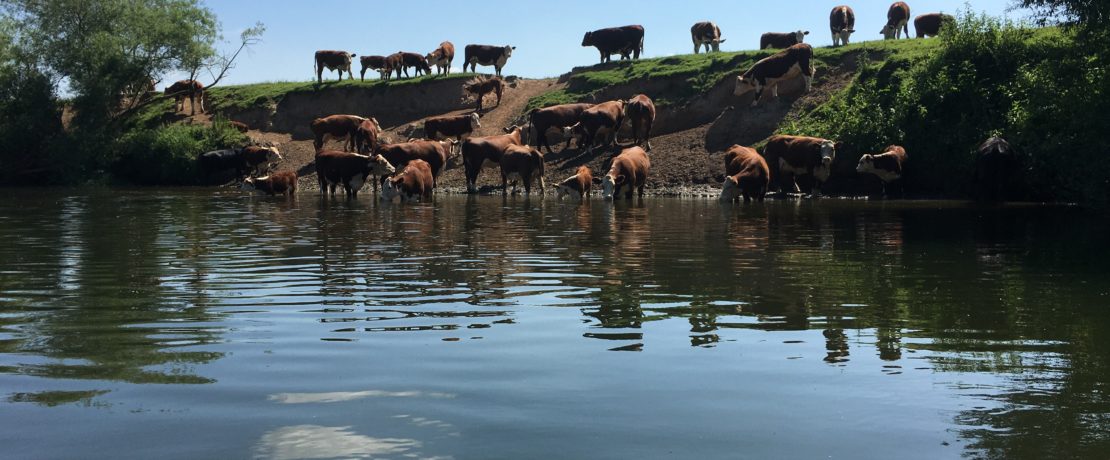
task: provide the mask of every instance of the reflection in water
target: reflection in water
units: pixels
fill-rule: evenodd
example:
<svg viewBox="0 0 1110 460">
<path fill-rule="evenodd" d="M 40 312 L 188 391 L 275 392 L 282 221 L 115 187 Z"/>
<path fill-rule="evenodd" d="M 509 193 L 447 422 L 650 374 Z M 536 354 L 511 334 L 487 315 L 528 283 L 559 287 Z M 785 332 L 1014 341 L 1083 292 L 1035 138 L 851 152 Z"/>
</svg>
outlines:
<svg viewBox="0 0 1110 460">
<path fill-rule="evenodd" d="M 693 408 L 700 390 L 661 374 L 636 377 L 676 392 L 625 400 L 562 378 L 592 370 L 592 363 L 617 369 L 641 361 L 697 381 L 728 370 L 765 370 L 800 381 L 830 371 L 880 375 L 887 380 L 862 382 L 878 394 L 901 395 L 912 379 L 923 379 L 961 407 L 944 413 L 973 456 L 1087 456 L 1109 446 L 1110 351 L 1105 222 L 1068 209 L 977 209 L 949 203 L 772 202 L 765 205 L 721 206 L 712 201 L 655 200 L 573 205 L 524 198 L 440 197 L 433 203 L 397 207 L 370 200 L 267 200 L 232 194 L 95 192 L 86 194 L 28 194 L 0 205 L 0 239 L 19 243 L 0 247 L 0 379 L 10 405 L 32 401 L 40 406 L 111 404 L 118 390 L 153 383 L 197 384 L 235 394 L 244 379 L 261 378 L 255 399 L 273 407 L 330 403 L 329 411 L 366 404 L 388 417 L 402 417 L 413 426 L 468 426 L 448 417 L 486 411 L 537 431 L 567 429 L 517 412 L 541 399 L 555 408 L 617 400 L 641 408 L 682 393 Z M 358 435 L 346 426 L 361 426 L 357 416 L 320 426 L 288 420 L 262 437 L 256 452 L 266 457 L 405 455 L 431 442 L 418 432 L 379 439 Z M 514 408 L 456 407 L 477 391 L 466 380 L 490 372 L 501 383 L 525 364 L 566 357 L 579 367 L 551 370 L 522 384 L 496 387 L 499 400 Z M 329 375 L 361 365 L 381 381 L 344 382 L 343 388 L 405 388 L 401 390 L 334 391 Z M 392 376 L 393 358 L 418 367 Z M 295 377 L 287 386 L 267 379 L 270 373 Z M 718 457 L 735 445 L 705 452 Z M 756 404 L 740 398 L 735 409 Z"/>
</svg>

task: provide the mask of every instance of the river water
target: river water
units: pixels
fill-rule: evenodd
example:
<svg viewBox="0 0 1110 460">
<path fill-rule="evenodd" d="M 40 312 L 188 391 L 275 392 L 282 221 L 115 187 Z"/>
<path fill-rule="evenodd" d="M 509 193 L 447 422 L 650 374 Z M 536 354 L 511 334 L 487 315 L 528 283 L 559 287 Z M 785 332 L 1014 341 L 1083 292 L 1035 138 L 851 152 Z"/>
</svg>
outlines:
<svg viewBox="0 0 1110 460">
<path fill-rule="evenodd" d="M 206 190 L 79 191 L 5 190 L 0 214 L 0 458 L 754 458 L 1103 458 L 1110 449 L 1110 230 L 1107 220 L 1078 209 L 1029 206 L 986 208 L 947 202 L 786 201 L 722 206 L 714 201 L 649 198 L 632 204 L 441 196 L 433 204 L 388 205 L 363 196 L 358 201 L 266 198 Z"/>
</svg>

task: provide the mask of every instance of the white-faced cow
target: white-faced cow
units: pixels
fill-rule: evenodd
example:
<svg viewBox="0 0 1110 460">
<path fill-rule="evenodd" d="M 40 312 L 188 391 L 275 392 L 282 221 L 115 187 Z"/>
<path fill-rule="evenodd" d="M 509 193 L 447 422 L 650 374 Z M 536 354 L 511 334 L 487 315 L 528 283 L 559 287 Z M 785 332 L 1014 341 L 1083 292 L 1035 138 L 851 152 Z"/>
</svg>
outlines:
<svg viewBox="0 0 1110 460">
<path fill-rule="evenodd" d="M 643 51 L 644 38 L 645 32 L 643 27 L 639 25 L 631 25 L 627 26 L 601 29 L 585 33 L 581 46 L 585 47 L 592 46 L 600 52 L 600 63 L 610 62 L 612 54 L 620 53 L 622 59 L 638 59 Z"/>
<path fill-rule="evenodd" d="M 502 76 L 502 70 L 511 56 L 515 46 L 495 46 L 471 44 L 464 47 L 464 73 L 469 65 L 472 72 L 476 72 L 476 65 L 495 66 L 495 75 Z"/>
<path fill-rule="evenodd" d="M 726 175 L 719 200 L 723 202 L 731 202 L 743 197 L 743 202 L 748 203 L 753 199 L 762 202 L 769 188 L 770 182 L 770 170 L 764 158 L 754 149 L 734 144 L 726 153 L 724 159 Z"/>
<path fill-rule="evenodd" d="M 274 196 L 278 194 L 291 196 L 295 194 L 297 186 L 297 176 L 294 171 L 289 170 L 276 172 L 268 176 L 253 178 L 255 177 L 249 177 L 244 180 L 241 186 L 242 190 L 259 192 Z"/>
<path fill-rule="evenodd" d="M 759 61 L 737 79 L 736 86 L 734 92 L 735 96 L 741 96 L 751 91 L 755 91 L 755 97 L 752 103 L 753 107 L 757 105 L 765 87 L 771 86 L 773 97 L 778 98 L 778 83 L 802 75 L 805 81 L 805 91 L 810 92 L 815 69 L 811 66 L 812 48 L 809 44 L 798 44 Z"/>
<path fill-rule="evenodd" d="M 315 52 L 315 71 L 318 77 L 318 83 L 322 83 L 322 74 L 325 68 L 330 71 L 338 71 L 339 75 L 339 81 L 342 81 L 342 75 L 345 70 L 348 74 L 350 79 L 353 79 L 353 74 L 351 69 L 352 61 L 356 54 L 343 51 L 327 50 L 321 50 Z"/>
<path fill-rule="evenodd" d="M 579 200 L 584 200 L 590 193 L 593 182 L 593 178 L 592 173 L 589 167 L 583 165 L 578 168 L 575 174 L 559 183 L 554 185 L 557 193 L 557 198 L 561 199 L 565 196 L 577 196 Z"/>
<path fill-rule="evenodd" d="M 278 161 L 282 161 L 283 157 L 276 147 L 255 146 L 248 146 L 240 149 L 240 155 L 246 167 L 254 173 L 259 173 L 264 165 L 267 167 Z"/>
<path fill-rule="evenodd" d="M 955 17 L 940 13 L 928 13 L 917 16 L 914 20 L 916 38 L 924 38 L 937 36 L 944 25 L 955 21 Z"/>
<path fill-rule="evenodd" d="M 866 154 L 862 156 L 857 165 L 856 172 L 862 174 L 870 174 L 875 176 L 883 183 L 883 195 L 887 195 L 887 187 L 890 183 L 898 181 L 902 178 L 903 170 L 905 163 L 908 159 L 905 149 L 902 146 L 892 145 L 886 148 L 883 153 L 877 154 Z"/>
<path fill-rule="evenodd" d="M 452 62 L 454 57 L 455 51 L 454 45 L 449 41 L 445 41 L 440 44 L 438 48 L 434 50 L 426 56 L 428 64 L 437 66 L 437 74 L 449 75 Z"/>
<path fill-rule="evenodd" d="M 623 150 L 617 157 L 613 158 L 609 172 L 600 180 L 593 181 L 602 185 L 604 199 L 615 199 L 623 191 L 626 199 L 631 199 L 635 188 L 640 198 L 643 198 L 647 178 L 650 171 L 650 160 L 646 152 L 641 147 L 631 147 Z"/>
<path fill-rule="evenodd" d="M 321 194 L 335 196 L 336 188 L 340 186 L 345 190 L 348 198 L 356 198 L 358 192 L 367 181 L 370 176 L 385 176 L 393 173 L 395 169 L 389 162 L 380 156 L 369 156 L 347 152 L 326 150 L 316 154 L 315 165 Z"/>
<path fill-rule="evenodd" d="M 820 196 L 820 186 L 827 181 L 831 174 L 832 164 L 841 145 L 830 140 L 810 137 L 776 135 L 771 137 L 767 142 L 764 149 L 763 156 L 770 164 L 777 166 L 777 173 L 773 174 L 781 184 L 786 176 L 790 178 L 789 187 L 791 192 L 801 192 L 795 177 L 807 175 L 812 176 L 815 182 L 811 192 L 814 196 Z"/>
<path fill-rule="evenodd" d="M 430 164 L 417 158 L 408 162 L 400 173 L 385 180 L 383 184 L 381 199 L 385 201 L 391 201 L 399 197 L 402 202 L 428 200 L 432 198 L 435 185 L 434 177 Z"/>
<path fill-rule="evenodd" d="M 478 191 L 476 184 L 477 179 L 482 169 L 491 169 L 499 166 L 501 158 L 509 147 L 515 145 L 524 145 L 522 137 L 522 127 L 512 126 L 505 129 L 507 134 L 483 137 L 473 137 L 463 142 L 461 147 L 468 193 L 474 193 Z"/>
<path fill-rule="evenodd" d="M 526 194 L 530 195 L 533 181 L 538 181 L 540 194 L 544 194 L 545 188 L 544 177 L 544 161 L 542 153 L 530 146 L 510 145 L 506 150 L 500 161 L 503 195 L 508 194 L 507 184 L 512 181 L 513 189 L 512 194 L 517 194 L 518 182 L 523 184 Z"/>
<path fill-rule="evenodd" d="M 386 70 L 387 65 L 386 56 L 374 55 L 369 56 L 363 56 L 359 58 L 361 63 L 360 80 L 364 80 L 366 71 L 371 69 L 379 72 L 381 80 L 387 78 Z"/>
<path fill-rule="evenodd" d="M 713 22 L 706 21 L 694 24 L 691 28 L 691 36 L 694 46 L 694 53 L 698 54 L 703 44 L 707 53 L 711 50 L 714 52 L 720 52 L 720 44 L 727 40 L 721 38 L 721 33 L 719 27 Z"/>
<path fill-rule="evenodd" d="M 656 115 L 656 109 L 652 100 L 647 96 L 643 94 L 638 94 L 626 102 L 624 108 L 624 117 L 630 121 L 634 141 L 636 145 L 646 144 L 646 150 L 651 151 L 650 135 Z"/>
<path fill-rule="evenodd" d="M 471 113 L 466 115 L 434 117 L 426 119 L 424 125 L 425 135 L 428 139 L 437 140 L 453 137 L 460 143 L 471 135 L 476 130 L 481 128 L 480 119 L 478 113 Z"/>
<path fill-rule="evenodd" d="M 904 2 L 896 2 L 891 5 L 887 14 L 887 22 L 881 32 L 885 39 L 900 39 L 903 30 L 906 38 L 909 38 L 908 24 L 910 16 L 910 7 Z"/>
<path fill-rule="evenodd" d="M 853 10 L 848 6 L 843 5 L 833 8 L 830 14 L 830 28 L 834 47 L 849 44 L 850 35 L 855 32 L 854 28 L 855 22 L 855 15 Z"/>
<path fill-rule="evenodd" d="M 554 129 L 562 130 L 577 123 L 582 112 L 593 105 L 585 103 L 577 103 L 573 104 L 565 104 L 532 110 L 529 115 L 530 127 L 527 134 L 532 137 L 530 143 L 539 148 L 546 146 L 548 153 L 552 152 L 547 135 L 549 130 Z M 564 149 L 568 148 L 571 138 L 567 137 Z"/>
<path fill-rule="evenodd" d="M 430 165 L 433 182 L 437 182 L 449 159 L 449 143 L 431 140 L 419 140 L 379 146 L 378 155 L 384 158 L 396 168 L 404 168 L 411 160 L 423 160 Z"/>
<path fill-rule="evenodd" d="M 781 49 L 788 48 L 794 45 L 803 43 L 805 36 L 809 34 L 809 31 L 798 30 L 794 32 L 779 33 L 775 32 L 769 32 L 762 34 L 760 41 L 760 49 Z"/>
<path fill-rule="evenodd" d="M 201 113 L 204 113 L 204 104 L 205 92 L 203 84 L 195 80 L 181 80 L 167 87 L 164 92 L 165 96 L 173 97 L 175 101 L 175 112 L 180 112 L 184 111 L 184 102 L 187 97 L 190 102 L 192 116 L 196 114 L 197 106 L 199 101 Z"/>
<path fill-rule="evenodd" d="M 600 143 L 608 147 L 616 143 L 618 131 L 623 124 L 624 101 L 616 100 L 597 104 L 585 110 L 580 114 L 578 123 L 564 129 L 564 136 L 578 138 L 578 148 L 585 148 L 585 152 L 590 152 L 595 145 Z M 602 136 L 599 143 L 599 135 Z"/>
<path fill-rule="evenodd" d="M 477 103 L 476 111 L 480 113 L 483 109 L 483 100 L 485 95 L 492 92 L 496 95 L 497 101 L 497 105 L 500 106 L 505 86 L 504 81 L 499 77 L 483 77 L 479 76 L 472 79 L 464 85 L 464 92 L 478 100 Z"/>
<path fill-rule="evenodd" d="M 359 126 L 368 118 L 352 115 L 332 115 L 325 117 L 316 119 L 311 123 L 310 128 L 314 135 L 314 148 L 318 153 L 328 140 L 343 140 L 347 141 L 347 150 L 352 151 L 356 149 L 356 137 Z"/>
</svg>

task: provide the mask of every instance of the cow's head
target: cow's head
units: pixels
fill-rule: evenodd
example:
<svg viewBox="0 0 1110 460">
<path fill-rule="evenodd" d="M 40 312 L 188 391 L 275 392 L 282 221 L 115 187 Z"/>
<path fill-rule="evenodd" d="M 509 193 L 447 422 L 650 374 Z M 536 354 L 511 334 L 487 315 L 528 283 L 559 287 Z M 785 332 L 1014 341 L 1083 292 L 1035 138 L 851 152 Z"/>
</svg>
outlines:
<svg viewBox="0 0 1110 460">
<path fill-rule="evenodd" d="M 471 113 L 469 116 L 470 122 L 470 126 L 471 130 L 476 130 L 481 128 L 480 118 L 477 113 Z"/>
<path fill-rule="evenodd" d="M 898 30 L 898 26 L 893 24 L 886 24 L 880 32 L 884 37 L 884 39 L 895 39 Z"/>
<path fill-rule="evenodd" d="M 821 143 L 820 154 L 821 155 L 820 164 L 814 168 L 814 177 L 821 182 L 826 182 L 831 174 L 832 163 L 835 159 L 837 149 L 840 144 L 829 140 L 827 140 Z"/>
<path fill-rule="evenodd" d="M 714 52 L 719 52 L 720 50 L 720 44 L 724 43 L 727 39 L 722 39 L 718 38 L 711 41 L 710 44 L 711 45 Z"/>
<path fill-rule="evenodd" d="M 381 197 L 382 201 L 393 201 L 396 197 L 401 196 L 402 192 L 401 184 L 403 181 L 403 174 L 396 175 L 398 176 L 391 177 L 384 181 L 382 188 Z"/>
<path fill-rule="evenodd" d="M 794 33 L 796 39 L 796 43 L 803 43 L 804 41 L 805 35 L 807 35 L 811 32 L 807 31 L 799 30 L 795 32 Z"/>
<path fill-rule="evenodd" d="M 369 169 L 371 174 L 380 176 L 393 174 L 396 170 L 395 168 L 387 159 L 380 155 L 372 155 L 367 158 Z"/>
<path fill-rule="evenodd" d="M 723 181 L 721 193 L 719 197 L 719 202 L 730 202 L 738 197 L 741 192 L 737 178 L 733 176 L 726 176 Z"/>
<path fill-rule="evenodd" d="M 247 191 L 253 191 L 257 189 L 256 184 L 256 180 L 261 180 L 268 179 L 269 176 L 265 176 L 257 179 L 250 177 L 245 178 L 242 183 L 240 189 Z"/>
<path fill-rule="evenodd" d="M 742 96 L 752 91 L 756 91 L 756 98 L 757 102 L 762 90 L 762 86 L 756 78 L 748 78 L 741 76 L 737 78 L 736 85 L 734 91 L 734 96 Z"/>
<path fill-rule="evenodd" d="M 562 132 L 564 139 L 574 138 L 581 148 L 580 142 L 582 138 L 585 134 L 585 128 L 581 124 L 581 122 L 579 122 L 571 126 L 563 127 Z"/>
<path fill-rule="evenodd" d="M 509 45 L 505 45 L 503 49 L 503 53 L 505 58 L 509 58 L 512 54 L 516 47 Z"/>
<path fill-rule="evenodd" d="M 280 161 L 284 159 L 279 150 L 275 147 L 268 147 L 264 149 L 267 150 L 266 161 L 269 162 L 273 162 Z"/>
<path fill-rule="evenodd" d="M 602 193 L 603 199 L 613 199 L 620 189 L 627 181 L 627 177 L 623 175 L 614 176 L 610 174 L 601 179 Z"/>
<path fill-rule="evenodd" d="M 593 42 L 592 37 L 593 32 L 586 32 L 582 41 L 581 46 L 585 47 L 588 46 L 593 46 Z"/>
<path fill-rule="evenodd" d="M 860 159 L 856 169 L 856 173 L 866 173 L 874 171 L 874 156 L 870 154 L 864 154 Z"/>
</svg>

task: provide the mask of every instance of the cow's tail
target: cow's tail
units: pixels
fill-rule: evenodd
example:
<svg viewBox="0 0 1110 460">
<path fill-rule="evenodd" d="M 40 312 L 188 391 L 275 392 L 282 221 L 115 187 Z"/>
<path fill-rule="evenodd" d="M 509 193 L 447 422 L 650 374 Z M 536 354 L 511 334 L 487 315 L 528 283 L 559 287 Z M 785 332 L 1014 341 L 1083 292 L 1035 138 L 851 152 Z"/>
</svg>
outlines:
<svg viewBox="0 0 1110 460">
<path fill-rule="evenodd" d="M 641 56 L 644 54 L 644 36 L 642 35 L 640 39 L 639 48 L 639 52 Z"/>
</svg>

